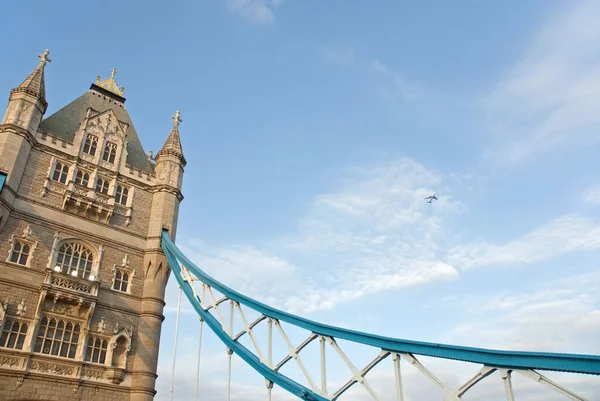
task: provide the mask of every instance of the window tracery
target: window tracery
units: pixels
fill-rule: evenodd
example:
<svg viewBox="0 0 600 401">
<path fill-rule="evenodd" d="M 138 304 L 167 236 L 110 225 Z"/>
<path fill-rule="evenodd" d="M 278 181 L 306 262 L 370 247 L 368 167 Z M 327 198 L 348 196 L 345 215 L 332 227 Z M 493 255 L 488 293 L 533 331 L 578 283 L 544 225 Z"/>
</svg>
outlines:
<svg viewBox="0 0 600 401">
<path fill-rule="evenodd" d="M 32 255 L 37 246 L 37 242 L 31 239 L 32 232 L 31 228 L 28 224 L 23 231 L 23 235 L 19 237 L 19 236 L 12 235 L 9 240 L 10 247 L 6 261 L 23 266 L 30 267 Z"/>
<path fill-rule="evenodd" d="M 79 185 L 87 187 L 89 184 L 90 178 L 90 174 L 87 172 L 83 170 L 78 170 L 75 181 L 76 184 Z"/>
<path fill-rule="evenodd" d="M 98 141 L 98 137 L 94 135 L 90 134 L 88 134 L 85 141 L 83 149 L 83 152 L 90 155 L 91 156 L 95 156 L 97 149 Z"/>
<path fill-rule="evenodd" d="M 34 352 L 73 359 L 75 358 L 79 341 L 79 337 L 81 328 L 80 323 L 73 322 L 67 319 L 59 318 L 50 316 L 44 316 L 41 320 L 35 343 Z"/>
<path fill-rule="evenodd" d="M 62 184 L 66 184 L 68 176 L 69 168 L 69 167 L 66 163 L 62 162 L 58 161 L 60 162 L 56 162 L 53 173 L 52 178 L 52 180 L 58 182 Z"/>
<path fill-rule="evenodd" d="M 109 183 L 108 179 L 102 177 L 98 177 L 96 183 L 96 191 L 101 193 L 104 194 L 108 194 L 109 188 Z"/>
<path fill-rule="evenodd" d="M 61 273 L 85 278 L 89 278 L 92 272 L 94 260 L 94 256 L 91 250 L 90 250 L 82 244 L 77 242 L 65 242 L 60 246 L 56 260 L 56 264 L 60 269 Z"/>
<path fill-rule="evenodd" d="M 113 142 L 107 142 L 105 146 L 102 159 L 107 162 L 112 163 L 114 163 L 116 155 L 117 145 Z"/>
<path fill-rule="evenodd" d="M 29 327 L 28 323 L 15 318 L 7 318 L 4 323 L 4 326 L 1 332 L 0 337 L 0 347 L 9 348 L 11 349 L 22 350 L 26 339 Z"/>
<path fill-rule="evenodd" d="M 120 184 L 118 184 L 116 189 L 115 198 L 115 199 L 117 203 L 123 205 L 128 205 L 129 190 L 127 187 L 123 186 Z"/>
<path fill-rule="evenodd" d="M 101 364 L 105 364 L 106 360 L 107 353 L 108 347 L 108 341 L 107 339 L 92 335 L 91 334 L 88 338 L 87 348 L 85 357 L 85 361 L 88 362 Z"/>
</svg>

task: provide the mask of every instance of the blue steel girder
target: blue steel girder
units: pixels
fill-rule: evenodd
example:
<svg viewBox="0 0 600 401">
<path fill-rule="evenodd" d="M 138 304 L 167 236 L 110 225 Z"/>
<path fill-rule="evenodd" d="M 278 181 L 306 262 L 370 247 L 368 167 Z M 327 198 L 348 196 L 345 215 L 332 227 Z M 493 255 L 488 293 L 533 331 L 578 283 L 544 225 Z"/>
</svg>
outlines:
<svg viewBox="0 0 600 401">
<path fill-rule="evenodd" d="M 177 247 L 164 229 L 162 237 L 161 246 L 180 286 L 196 311 L 223 343 L 266 379 L 278 385 L 301 399 L 324 401 L 330 400 L 319 395 L 261 362 L 259 358 L 235 339 L 224 331 L 218 320 L 202 306 L 202 300 L 196 297 L 191 285 L 183 278 L 179 262 L 192 274 L 206 285 L 215 289 L 229 299 L 256 311 L 269 318 L 287 323 L 309 331 L 324 338 L 341 339 L 378 348 L 384 353 L 404 355 L 421 355 L 481 364 L 485 367 L 505 371 L 515 370 L 520 372 L 524 371 L 543 370 L 600 375 L 600 356 L 590 355 L 535 352 L 507 351 L 457 346 L 391 338 L 327 325 L 296 316 L 261 303 L 235 291 L 209 276 L 186 257 Z"/>
</svg>

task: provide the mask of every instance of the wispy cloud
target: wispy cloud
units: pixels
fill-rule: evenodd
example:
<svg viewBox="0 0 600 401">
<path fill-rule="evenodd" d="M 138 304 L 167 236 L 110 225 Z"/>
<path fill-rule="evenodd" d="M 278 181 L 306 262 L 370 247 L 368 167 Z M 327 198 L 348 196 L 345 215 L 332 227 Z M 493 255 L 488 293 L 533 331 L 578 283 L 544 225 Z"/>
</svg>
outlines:
<svg viewBox="0 0 600 401">
<path fill-rule="evenodd" d="M 381 95 L 395 100 L 408 101 L 413 101 L 423 96 L 423 91 L 419 86 L 405 78 L 401 72 L 385 64 L 379 60 L 373 60 L 370 65 L 370 69 L 374 74 L 382 79 L 378 87 Z"/>
<path fill-rule="evenodd" d="M 556 256 L 572 252 L 596 250 L 600 249 L 600 223 L 593 219 L 577 214 L 570 214 L 558 218 L 541 227 L 533 230 L 519 238 L 505 243 L 496 244 L 485 241 L 475 242 L 456 246 L 449 251 L 448 260 L 458 268 L 466 270 L 471 268 L 495 265 L 503 265 L 507 266 L 527 264 L 549 259 Z"/>
<path fill-rule="evenodd" d="M 275 19 L 274 10 L 284 2 L 284 0 L 225 0 L 228 8 L 238 14 L 242 18 L 253 22 L 262 23 L 272 23 Z"/>
<path fill-rule="evenodd" d="M 522 57 L 498 84 L 486 102 L 494 126 L 499 132 L 499 142 L 486 155 L 503 162 L 517 162 L 537 152 L 544 151 L 569 142 L 581 142 L 597 135 L 597 128 L 600 123 L 600 117 L 596 105 L 600 103 L 600 55 L 597 50 L 600 45 L 600 26 L 597 22 L 600 17 L 600 4 L 596 1 L 575 2 L 571 9 L 560 13 L 546 24 L 534 39 Z"/>
<path fill-rule="evenodd" d="M 349 169 L 346 177 L 335 191 L 316 196 L 307 212 L 300 220 L 297 234 L 277 239 L 269 245 L 269 252 L 251 247 L 228 247 L 211 251 L 202 242 L 190 241 L 182 248 L 197 264 L 216 277 L 251 295 L 289 310 L 303 313 L 331 308 L 340 303 L 374 293 L 425 284 L 437 280 L 456 279 L 456 269 L 442 261 L 441 249 L 438 242 L 445 237 L 445 220 L 465 207 L 452 197 L 448 187 L 442 195 L 444 201 L 437 204 L 426 204 L 422 199 L 436 189 L 444 188 L 442 176 L 409 159 L 401 159 Z"/>
<path fill-rule="evenodd" d="M 335 44 L 337 45 L 324 46 L 319 49 L 320 56 L 322 61 L 326 64 L 332 64 L 349 65 L 354 61 L 355 57 L 355 52 L 352 46 L 345 44 Z"/>
<path fill-rule="evenodd" d="M 586 203 L 593 204 L 600 204 L 600 186 L 592 186 L 587 189 L 582 195 L 582 201 Z"/>
<path fill-rule="evenodd" d="M 511 293 L 467 296 L 457 300 L 468 313 L 469 318 L 454 329 L 443 340 L 493 348 L 565 352 L 600 353 L 600 340 L 594 334 L 600 329 L 600 275 L 597 271 L 570 277 L 562 277 L 554 281 L 540 283 L 535 291 L 528 293 L 515 294 Z"/>
</svg>

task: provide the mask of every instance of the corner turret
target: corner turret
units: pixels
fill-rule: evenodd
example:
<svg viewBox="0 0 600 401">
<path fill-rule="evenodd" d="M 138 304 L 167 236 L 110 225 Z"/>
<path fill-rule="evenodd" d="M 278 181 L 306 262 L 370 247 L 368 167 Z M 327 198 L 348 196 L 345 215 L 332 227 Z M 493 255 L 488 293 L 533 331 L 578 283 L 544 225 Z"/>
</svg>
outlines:
<svg viewBox="0 0 600 401">
<path fill-rule="evenodd" d="M 155 171 L 157 176 L 162 183 L 181 190 L 182 181 L 184 169 L 187 163 L 183 154 L 179 130 L 179 126 L 182 121 L 179 109 L 172 118 L 174 119 L 173 127 L 166 141 L 161 149 L 157 154 L 155 158 L 156 164 Z"/>
<path fill-rule="evenodd" d="M 36 131 L 41 120 L 47 108 L 48 104 L 46 100 L 44 69 L 46 64 L 52 60 L 48 57 L 50 51 L 46 49 L 43 54 L 38 54 L 40 60 L 38 65 L 30 75 L 17 87 L 12 90 L 10 94 L 7 110 L 1 124 L 11 124 L 27 130 L 32 134 Z"/>
</svg>

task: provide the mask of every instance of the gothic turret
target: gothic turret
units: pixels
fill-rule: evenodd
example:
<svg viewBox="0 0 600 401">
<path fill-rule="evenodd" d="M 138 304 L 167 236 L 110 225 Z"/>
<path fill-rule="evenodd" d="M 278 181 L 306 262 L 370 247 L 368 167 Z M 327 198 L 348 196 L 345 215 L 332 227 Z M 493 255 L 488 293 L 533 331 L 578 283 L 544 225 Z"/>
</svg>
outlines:
<svg viewBox="0 0 600 401">
<path fill-rule="evenodd" d="M 17 87 L 11 91 L 8 106 L 2 123 L 15 125 L 27 130 L 32 134 L 36 131 L 48 105 L 45 94 L 45 86 L 44 69 L 47 62 L 51 62 L 48 49 L 46 49 L 43 54 L 39 55 L 40 60 L 38 65 L 30 75 Z"/>
<path fill-rule="evenodd" d="M 166 141 L 161 149 L 156 156 L 156 166 L 155 171 L 157 175 L 164 183 L 181 190 L 181 180 L 183 176 L 183 169 L 186 163 L 182 148 L 179 131 L 179 126 L 182 121 L 180 117 L 180 112 L 176 111 L 175 115 L 172 117 L 174 120 L 173 127 Z"/>
<path fill-rule="evenodd" d="M 38 65 L 32 73 L 18 86 L 11 90 L 8 104 L 0 129 L 0 171 L 8 176 L 5 183 L 7 191 L 3 191 L 6 200 L 10 205 L 14 201 L 14 197 L 21 178 L 32 147 L 35 141 L 33 136 L 48 105 L 45 96 L 45 87 L 44 70 L 46 63 L 51 61 L 49 57 L 49 52 L 46 48 L 43 54 L 39 55 L 40 60 Z M 4 213 L 0 209 L 0 217 Z"/>
</svg>

